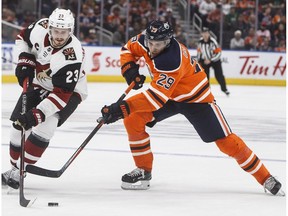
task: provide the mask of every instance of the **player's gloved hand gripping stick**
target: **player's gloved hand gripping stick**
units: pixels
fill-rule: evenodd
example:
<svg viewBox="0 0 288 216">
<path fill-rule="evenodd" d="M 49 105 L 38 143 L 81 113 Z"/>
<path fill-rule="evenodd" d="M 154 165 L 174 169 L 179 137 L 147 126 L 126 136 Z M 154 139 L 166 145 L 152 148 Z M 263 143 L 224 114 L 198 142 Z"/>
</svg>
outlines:
<svg viewBox="0 0 288 216">
<path fill-rule="evenodd" d="M 106 119 L 101 117 L 97 120 L 98 124 L 74 153 L 64 165 L 60 170 L 50 170 L 42 168 L 37 166 L 31 165 L 27 165 L 26 167 L 26 171 L 32 174 L 48 177 L 56 178 L 60 177 L 74 160 L 80 153 L 92 138 L 102 126 L 105 123 Z M 122 101 L 135 85 L 135 81 L 133 81 L 128 87 L 118 100 L 119 104 Z"/>
</svg>

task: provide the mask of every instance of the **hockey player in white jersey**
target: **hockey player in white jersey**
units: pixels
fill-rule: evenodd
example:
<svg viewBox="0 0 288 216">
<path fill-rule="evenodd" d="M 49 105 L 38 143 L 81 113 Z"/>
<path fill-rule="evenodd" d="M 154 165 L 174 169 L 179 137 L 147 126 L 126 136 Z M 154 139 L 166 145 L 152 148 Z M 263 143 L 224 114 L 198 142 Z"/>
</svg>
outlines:
<svg viewBox="0 0 288 216">
<path fill-rule="evenodd" d="M 84 59 L 84 52 L 80 42 L 73 34 L 74 26 L 74 17 L 70 10 L 60 9 L 56 8 L 49 17 L 40 20 L 32 24 L 27 28 L 21 31 L 16 40 L 16 46 L 19 52 L 19 58 L 15 73 L 19 83 L 23 87 L 23 81 L 29 79 L 29 85 L 27 93 L 27 113 L 21 113 L 22 101 L 20 97 L 13 111 L 10 119 L 12 123 L 10 138 L 10 161 L 13 167 L 2 174 L 2 185 L 7 185 L 16 189 L 19 187 L 19 175 L 21 144 L 21 131 L 23 126 L 26 130 L 27 138 L 25 145 L 24 168 L 28 164 L 35 164 L 40 158 L 48 146 L 51 139 L 57 127 L 61 126 L 87 96 L 87 86 L 85 73 L 82 69 L 82 63 Z"/>
</svg>

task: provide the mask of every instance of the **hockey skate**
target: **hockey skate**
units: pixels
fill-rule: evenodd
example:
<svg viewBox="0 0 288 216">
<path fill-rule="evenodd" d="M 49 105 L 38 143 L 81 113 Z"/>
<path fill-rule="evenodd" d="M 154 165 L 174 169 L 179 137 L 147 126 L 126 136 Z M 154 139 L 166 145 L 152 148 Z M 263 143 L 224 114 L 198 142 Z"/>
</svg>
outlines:
<svg viewBox="0 0 288 216">
<path fill-rule="evenodd" d="M 281 187 L 283 186 L 281 184 L 275 177 L 271 176 L 265 181 L 265 183 L 263 184 L 265 192 L 267 192 L 267 190 L 272 194 L 278 196 L 285 196 L 285 192 L 283 191 Z"/>
<path fill-rule="evenodd" d="M 7 185 L 12 188 L 17 189 L 19 188 L 20 172 L 18 168 L 14 167 L 11 168 L 11 169 L 3 173 L 2 174 L 2 186 L 7 186 Z"/>
<path fill-rule="evenodd" d="M 229 94 L 231 93 L 227 90 L 223 91 L 226 95 L 227 96 L 231 95 Z"/>
<path fill-rule="evenodd" d="M 139 168 L 137 168 L 135 169 L 129 173 L 128 173 L 123 176 L 122 177 L 122 183 L 121 188 L 125 190 L 146 190 L 150 188 L 150 180 L 152 179 L 151 172 L 145 171 L 146 170 Z"/>
</svg>

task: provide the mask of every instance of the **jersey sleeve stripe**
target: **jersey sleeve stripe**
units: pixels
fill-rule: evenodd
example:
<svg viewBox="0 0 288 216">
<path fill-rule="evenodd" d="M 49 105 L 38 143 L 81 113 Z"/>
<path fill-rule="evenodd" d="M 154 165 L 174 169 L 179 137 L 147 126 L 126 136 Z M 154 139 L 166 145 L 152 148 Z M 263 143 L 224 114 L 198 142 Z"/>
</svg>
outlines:
<svg viewBox="0 0 288 216">
<path fill-rule="evenodd" d="M 169 100 L 169 98 L 163 93 L 150 85 L 149 88 L 150 89 L 157 94 L 162 97 L 165 101 L 165 102 Z"/>
<path fill-rule="evenodd" d="M 132 53 L 128 50 L 121 50 L 121 55 L 124 54 L 130 54 Z"/>
<path fill-rule="evenodd" d="M 56 95 L 52 93 L 50 93 L 48 97 L 41 102 L 37 107 L 39 109 L 45 114 L 46 118 L 52 115 L 62 109 L 66 106 L 66 103 L 63 101 Z"/>
<path fill-rule="evenodd" d="M 207 84 L 205 85 L 195 94 L 193 96 L 181 101 L 182 102 L 187 102 L 192 101 L 199 97 L 205 90 L 207 90 L 208 87 L 209 89 L 209 83 L 205 83 Z"/>
<path fill-rule="evenodd" d="M 149 102 L 154 106 L 156 110 L 160 109 L 160 107 L 149 95 L 145 90 L 143 93 Z"/>
<path fill-rule="evenodd" d="M 57 102 L 58 101 L 51 97 L 46 99 L 48 99 L 48 101 L 50 101 L 54 106 L 55 107 L 58 109 L 55 109 L 55 113 L 56 112 L 62 109 L 64 107 L 62 106 Z M 45 114 L 46 116 L 46 113 Z"/>
<path fill-rule="evenodd" d="M 211 92 L 210 88 L 208 88 L 208 90 L 198 99 L 193 102 L 199 103 L 205 99 L 205 98 L 209 96 Z"/>
<path fill-rule="evenodd" d="M 192 91 L 188 92 L 190 93 L 180 95 L 174 98 L 175 101 L 180 101 L 181 99 L 189 97 L 195 94 L 204 84 L 208 83 L 208 80 L 206 76 L 197 86 L 192 89 Z"/>
<path fill-rule="evenodd" d="M 159 103 L 163 106 L 164 105 L 166 101 L 164 102 L 159 98 L 161 97 L 158 97 L 156 93 L 155 93 L 150 89 L 146 90 L 156 99 L 158 103 Z"/>
<path fill-rule="evenodd" d="M 51 93 L 50 95 L 49 93 L 48 100 L 49 98 L 52 102 L 51 98 L 52 99 L 53 98 L 54 99 L 53 102 L 54 101 L 58 104 L 60 104 L 56 106 L 60 107 L 59 106 L 61 107 L 61 109 L 66 106 L 66 103 L 62 100 L 55 94 Z"/>
</svg>

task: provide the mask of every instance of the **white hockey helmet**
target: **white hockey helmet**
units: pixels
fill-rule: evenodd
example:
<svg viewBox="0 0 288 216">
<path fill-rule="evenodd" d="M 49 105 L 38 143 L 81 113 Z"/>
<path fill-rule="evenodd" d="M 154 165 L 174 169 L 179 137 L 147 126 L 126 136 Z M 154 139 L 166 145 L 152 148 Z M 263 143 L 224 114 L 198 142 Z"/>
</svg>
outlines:
<svg viewBox="0 0 288 216">
<path fill-rule="evenodd" d="M 70 31 L 70 35 L 72 35 L 74 31 L 74 17 L 71 11 L 69 10 L 56 8 L 49 17 L 49 20 L 48 25 L 49 29 L 52 27 L 66 29 L 71 29 Z"/>
</svg>

